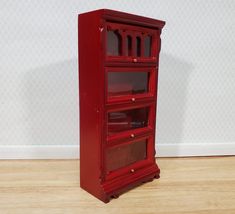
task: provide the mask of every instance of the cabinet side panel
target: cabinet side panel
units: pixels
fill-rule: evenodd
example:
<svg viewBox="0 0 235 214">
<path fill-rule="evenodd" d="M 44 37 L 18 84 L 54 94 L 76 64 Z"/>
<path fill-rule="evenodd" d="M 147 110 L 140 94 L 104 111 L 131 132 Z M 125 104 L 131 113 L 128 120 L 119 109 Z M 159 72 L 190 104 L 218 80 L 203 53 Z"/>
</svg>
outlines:
<svg viewBox="0 0 235 214">
<path fill-rule="evenodd" d="M 80 184 L 82 188 L 95 195 L 99 194 L 99 178 L 101 174 L 100 168 L 101 164 L 102 127 L 103 119 L 103 101 L 104 97 L 103 92 L 104 92 L 103 75 L 101 68 L 101 34 L 99 30 L 100 21 L 99 14 L 96 13 L 86 14 L 79 15 L 78 21 L 79 35 L 79 79 L 80 111 Z"/>
<path fill-rule="evenodd" d="M 154 142 L 155 156 L 157 156 L 156 146 L 157 140 L 158 131 L 157 128 L 157 116 L 158 100 L 158 87 L 159 71 L 159 63 L 161 47 L 161 30 L 159 30 L 157 34 L 157 61 L 156 78 L 156 101 L 155 114 L 154 118 L 155 116 L 155 120 L 154 129 L 155 129 Z"/>
</svg>

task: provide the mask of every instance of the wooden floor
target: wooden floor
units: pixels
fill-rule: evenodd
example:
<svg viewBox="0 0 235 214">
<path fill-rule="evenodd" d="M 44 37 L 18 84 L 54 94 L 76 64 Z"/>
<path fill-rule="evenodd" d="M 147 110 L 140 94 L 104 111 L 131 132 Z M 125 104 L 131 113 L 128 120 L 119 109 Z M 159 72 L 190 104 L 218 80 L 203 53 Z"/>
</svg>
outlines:
<svg viewBox="0 0 235 214">
<path fill-rule="evenodd" d="M 158 214 L 162 213 L 167 214 L 176 213 L 181 214 L 204 213 L 219 214 L 235 213 L 235 157 L 211 157 L 209 158 L 162 158 L 157 160 L 161 168 L 161 178 L 150 183 L 145 184 L 128 192 L 117 199 L 112 200 L 107 204 L 103 203 L 79 188 L 79 161 L 75 160 L 6 160 L 0 161 L 0 214 L 15 214 L 19 213 L 26 214 L 52 214 L 56 213 L 67 214 L 114 214 L 118 213 L 123 214 Z"/>
</svg>

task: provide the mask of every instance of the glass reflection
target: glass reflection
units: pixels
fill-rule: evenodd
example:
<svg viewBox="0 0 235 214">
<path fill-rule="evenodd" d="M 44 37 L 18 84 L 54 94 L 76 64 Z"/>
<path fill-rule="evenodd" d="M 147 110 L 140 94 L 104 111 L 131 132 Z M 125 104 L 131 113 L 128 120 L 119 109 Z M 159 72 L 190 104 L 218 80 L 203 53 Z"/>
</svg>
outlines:
<svg viewBox="0 0 235 214">
<path fill-rule="evenodd" d="M 149 107 L 144 107 L 146 108 L 140 108 L 127 110 L 121 111 L 112 112 L 108 113 L 108 135 L 111 135 L 117 133 L 134 129 L 141 128 L 148 126 L 148 121 Z"/>
</svg>

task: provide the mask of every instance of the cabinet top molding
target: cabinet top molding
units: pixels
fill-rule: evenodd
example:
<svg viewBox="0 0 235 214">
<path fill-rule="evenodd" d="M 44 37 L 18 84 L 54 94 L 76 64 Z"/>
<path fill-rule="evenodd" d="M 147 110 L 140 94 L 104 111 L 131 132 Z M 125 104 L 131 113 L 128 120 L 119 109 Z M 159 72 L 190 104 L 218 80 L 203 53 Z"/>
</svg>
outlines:
<svg viewBox="0 0 235 214">
<path fill-rule="evenodd" d="M 161 29 L 164 27 L 165 23 L 164 21 L 159 20 L 147 17 L 141 16 L 123 12 L 107 9 L 98 9 L 100 10 L 96 10 L 79 14 L 79 16 L 81 16 L 89 14 L 93 14 L 105 19 L 105 20 L 116 21 L 124 23 L 126 22 L 129 24 L 133 24 L 141 26 L 148 26 L 148 27 Z"/>
</svg>

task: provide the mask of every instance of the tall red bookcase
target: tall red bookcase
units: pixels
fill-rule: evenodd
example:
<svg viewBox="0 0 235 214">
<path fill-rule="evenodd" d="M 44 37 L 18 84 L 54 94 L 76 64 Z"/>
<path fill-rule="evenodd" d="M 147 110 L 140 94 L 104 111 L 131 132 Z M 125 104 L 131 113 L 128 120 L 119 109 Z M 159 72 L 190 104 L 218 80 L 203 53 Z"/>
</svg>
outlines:
<svg viewBox="0 0 235 214">
<path fill-rule="evenodd" d="M 155 136 L 158 70 L 159 60 L 159 54 L 161 46 L 160 34 L 165 22 L 158 20 L 106 9 L 102 9 L 85 13 L 79 15 L 78 19 L 79 45 L 79 79 L 80 111 L 80 186 L 85 190 L 104 202 L 108 203 L 111 198 L 116 198 L 122 193 L 144 182 L 159 178 L 160 169 L 155 162 Z"/>
</svg>

